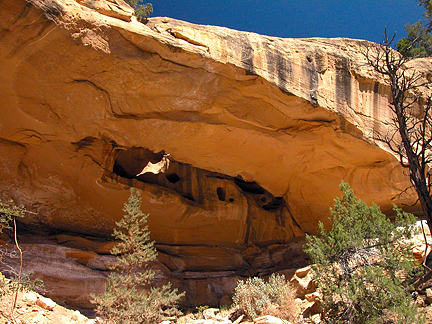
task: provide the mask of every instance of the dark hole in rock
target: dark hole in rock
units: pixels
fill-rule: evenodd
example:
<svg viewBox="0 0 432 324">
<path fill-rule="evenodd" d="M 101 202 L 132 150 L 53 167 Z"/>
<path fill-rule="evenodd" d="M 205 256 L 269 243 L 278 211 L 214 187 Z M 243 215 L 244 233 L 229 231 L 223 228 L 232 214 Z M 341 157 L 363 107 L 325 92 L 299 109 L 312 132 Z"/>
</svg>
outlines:
<svg viewBox="0 0 432 324">
<path fill-rule="evenodd" d="M 264 209 L 266 210 L 270 210 L 277 209 L 283 205 L 284 203 L 284 199 L 281 197 L 274 197 L 270 202 L 263 206 Z"/>
<path fill-rule="evenodd" d="M 225 201 L 226 199 L 226 192 L 224 188 L 220 187 L 218 187 L 216 191 L 219 199 L 221 201 Z"/>
<path fill-rule="evenodd" d="M 243 180 L 238 178 L 234 178 L 234 181 L 237 186 L 243 191 L 255 194 L 262 194 L 266 191 L 260 185 L 255 182 L 247 182 Z"/>
<path fill-rule="evenodd" d="M 114 162 L 113 171 L 114 173 L 122 177 L 129 179 L 132 179 L 136 176 L 129 173 L 125 170 L 121 164 L 116 161 Z"/>
<path fill-rule="evenodd" d="M 261 197 L 260 200 L 260 202 L 264 204 L 264 203 L 268 202 L 267 201 L 266 197 Z"/>
<path fill-rule="evenodd" d="M 234 199 L 233 198 L 229 198 L 228 202 L 229 201 L 230 202 L 234 202 Z"/>
<path fill-rule="evenodd" d="M 180 179 L 179 176 L 175 173 L 170 173 L 172 174 L 167 174 L 166 177 L 168 181 L 172 183 L 176 183 L 181 180 Z"/>
<path fill-rule="evenodd" d="M 155 163 L 159 162 L 163 157 L 163 153 L 155 153 L 147 149 L 143 148 L 134 147 L 129 149 L 118 152 L 114 162 L 113 172 L 122 177 L 130 179 L 136 178 L 136 175 L 141 172 L 146 165 L 150 162 Z M 144 181 L 143 178 L 139 180 Z"/>
</svg>

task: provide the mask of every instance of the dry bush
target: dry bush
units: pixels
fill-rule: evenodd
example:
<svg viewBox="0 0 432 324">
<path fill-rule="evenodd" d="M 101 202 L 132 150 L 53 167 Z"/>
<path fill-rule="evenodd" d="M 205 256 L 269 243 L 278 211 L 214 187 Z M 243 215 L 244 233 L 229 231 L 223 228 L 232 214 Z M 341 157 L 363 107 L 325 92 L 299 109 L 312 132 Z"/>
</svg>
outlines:
<svg viewBox="0 0 432 324">
<path fill-rule="evenodd" d="M 287 299 L 283 301 L 279 304 L 273 304 L 273 303 L 269 305 L 262 311 L 262 315 L 269 315 L 292 322 L 294 322 L 298 319 L 299 309 L 295 302 L 294 294 L 290 294 Z"/>
<path fill-rule="evenodd" d="M 284 276 L 272 274 L 267 282 L 260 278 L 250 278 L 245 281 L 239 281 L 233 297 L 234 302 L 238 309 L 250 319 L 253 319 L 261 315 L 272 315 L 279 318 L 294 321 L 296 320 L 298 311 L 294 301 L 295 297 L 294 292 L 286 281 Z"/>
</svg>

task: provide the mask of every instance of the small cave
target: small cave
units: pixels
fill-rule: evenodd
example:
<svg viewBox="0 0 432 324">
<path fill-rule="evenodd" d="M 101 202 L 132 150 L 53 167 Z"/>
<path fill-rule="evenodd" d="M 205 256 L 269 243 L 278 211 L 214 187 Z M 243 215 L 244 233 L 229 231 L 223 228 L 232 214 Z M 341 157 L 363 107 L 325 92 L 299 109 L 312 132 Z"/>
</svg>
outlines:
<svg viewBox="0 0 432 324">
<path fill-rule="evenodd" d="M 175 173 L 171 173 L 166 175 L 166 179 L 171 183 L 176 183 L 180 181 L 180 177 Z"/>
<path fill-rule="evenodd" d="M 133 147 L 126 150 L 120 150 L 116 152 L 114 163 L 113 172 L 123 177 L 130 179 L 137 178 L 137 173 L 138 175 L 149 162 L 155 164 L 161 161 L 164 156 L 164 152 L 156 153 L 144 148 L 137 147 Z"/>
<path fill-rule="evenodd" d="M 220 187 L 218 187 L 216 191 L 217 193 L 217 195 L 220 201 L 225 201 L 226 199 L 226 192 L 224 188 Z"/>
<path fill-rule="evenodd" d="M 140 173 L 150 165 L 150 169 L 160 163 L 164 157 L 164 151 L 156 153 L 144 148 L 134 147 L 133 148 L 120 150 L 116 151 L 114 156 L 113 173 L 123 178 L 130 179 L 135 179 L 141 182 L 151 184 L 158 184 L 166 187 L 170 183 L 177 183 L 180 179 L 176 173 L 170 173 L 166 174 L 164 171 L 154 172 L 159 170 L 152 170 L 144 173 Z"/>
<path fill-rule="evenodd" d="M 285 205 L 285 201 L 283 197 L 276 197 L 255 182 L 249 182 L 245 181 L 238 177 L 234 178 L 235 184 L 245 193 L 253 194 L 254 198 L 261 207 L 265 210 L 269 211 L 276 210 L 281 208 Z"/>
<path fill-rule="evenodd" d="M 121 177 L 129 179 L 131 179 L 135 178 L 135 175 L 133 175 L 127 172 L 123 166 L 116 160 L 115 160 L 113 168 L 113 172 Z"/>
<path fill-rule="evenodd" d="M 190 178 L 193 169 L 190 165 L 177 162 L 168 157 L 164 151 L 156 153 L 148 149 L 140 147 L 116 149 L 112 152 L 112 171 L 110 177 L 122 183 L 130 186 L 134 186 L 138 188 L 145 189 L 145 184 L 156 185 L 177 193 L 183 197 L 191 201 L 198 201 L 194 194 L 197 190 L 193 187 L 193 183 Z"/>
<path fill-rule="evenodd" d="M 263 209 L 268 210 L 274 210 L 279 208 L 284 205 L 285 201 L 284 201 L 283 197 L 273 197 L 267 204 L 267 198 L 263 205 Z M 264 198 L 263 196 L 261 199 L 261 201 L 263 197 Z"/>
<path fill-rule="evenodd" d="M 247 182 L 237 177 L 233 179 L 235 183 L 242 191 L 254 194 L 263 194 L 265 191 L 265 189 L 263 188 L 255 182 Z"/>
</svg>

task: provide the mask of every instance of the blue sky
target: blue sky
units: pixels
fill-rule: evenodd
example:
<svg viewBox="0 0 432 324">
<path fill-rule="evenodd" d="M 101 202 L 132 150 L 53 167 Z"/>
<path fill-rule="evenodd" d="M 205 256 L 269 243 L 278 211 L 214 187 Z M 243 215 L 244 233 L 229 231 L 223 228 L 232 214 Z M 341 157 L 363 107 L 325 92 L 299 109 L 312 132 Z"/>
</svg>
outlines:
<svg viewBox="0 0 432 324">
<path fill-rule="evenodd" d="M 153 5 L 154 11 L 152 16 L 165 16 L 200 24 L 223 26 L 239 30 L 255 32 L 261 34 L 272 36 L 297 38 L 302 37 L 347 37 L 381 42 L 385 25 L 389 34 L 397 33 L 396 40 L 406 36 L 404 28 L 406 23 L 413 23 L 422 18 L 423 8 L 417 5 L 417 0 L 320 0 L 288 0 L 274 1 L 242 0 L 232 1 L 202 0 L 149 0 Z"/>
</svg>

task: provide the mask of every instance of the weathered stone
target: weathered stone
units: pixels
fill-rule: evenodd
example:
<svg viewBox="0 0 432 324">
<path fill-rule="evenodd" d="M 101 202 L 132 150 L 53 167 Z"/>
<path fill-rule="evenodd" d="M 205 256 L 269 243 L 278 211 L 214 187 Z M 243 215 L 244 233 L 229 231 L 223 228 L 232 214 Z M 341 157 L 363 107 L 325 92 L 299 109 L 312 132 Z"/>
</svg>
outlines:
<svg viewBox="0 0 432 324">
<path fill-rule="evenodd" d="M 77 2 L 91 9 L 93 9 L 104 15 L 115 18 L 121 19 L 128 22 L 130 21 L 134 13 L 134 10 L 127 3 L 122 0 L 77 0 Z"/>
<path fill-rule="evenodd" d="M 1 175 L 3 196 L 12 198 L 38 213 L 24 220 L 29 223 L 89 234 L 110 236 L 113 223 L 122 216 L 121 208 L 128 195 L 127 186 L 133 185 L 143 190 L 143 209 L 151 215 L 149 222 L 153 237 L 160 243 L 176 244 L 251 245 L 279 241 L 288 242 L 294 237 L 317 229 L 317 217 L 327 224 L 328 209 L 338 192 L 339 179 L 346 179 L 365 201 L 373 200 L 387 211 L 398 194 L 408 183 L 394 157 L 369 142 L 375 132 L 385 127 L 390 111 L 387 106 L 387 88 L 381 84 L 382 80 L 365 67 L 361 52 L 366 43 L 347 39 L 279 39 L 214 27 L 204 27 L 169 19 L 159 32 L 152 29 L 160 20 L 151 18 L 147 25 L 106 18 L 72 0 L 32 0 L 27 11 L 27 2 L 7 0 L 0 5 L 1 29 L 4 33 L 0 55 L 4 85 L 0 91 L 3 126 L 0 135 L 4 151 L 9 146 L 7 167 Z M 155 152 L 171 153 L 171 164 L 165 175 L 144 175 L 134 178 L 146 164 L 160 161 Z M 25 39 L 42 39 L 29 48 Z M 59 57 L 70 63 L 53 65 Z M 12 190 L 12 183 L 21 183 L 19 190 Z M 21 17 L 16 22 L 7 17 Z"/>
<path fill-rule="evenodd" d="M 310 271 L 304 271 L 304 269 L 302 269 L 299 273 L 300 275 L 305 277 L 300 277 L 295 274 L 294 275 L 290 280 L 290 283 L 296 293 L 296 297 L 299 297 L 304 298 L 305 295 L 314 292 L 316 288 L 316 284 L 313 280 L 313 279 L 312 275 Z"/>
<path fill-rule="evenodd" d="M 425 292 L 426 292 L 426 301 L 431 304 L 432 304 L 432 290 L 431 288 L 427 288 Z"/>
<path fill-rule="evenodd" d="M 219 309 L 217 308 L 207 308 L 202 312 L 204 319 L 213 319 L 215 318 L 217 313 L 219 313 Z"/>
<path fill-rule="evenodd" d="M 280 319 L 270 315 L 265 315 L 267 316 L 262 316 L 254 319 L 254 324 L 291 324 L 288 321 Z"/>
<path fill-rule="evenodd" d="M 91 251 L 100 254 L 110 254 L 110 252 L 117 242 L 109 241 L 105 241 L 97 242 L 93 240 L 90 240 L 77 236 L 68 235 L 64 234 L 56 235 L 57 242 L 65 246 L 76 248 L 87 251 Z"/>
<path fill-rule="evenodd" d="M 55 300 L 59 300 L 70 306 L 85 308 L 94 308 L 90 301 L 90 294 L 100 294 L 105 289 L 106 279 L 104 274 L 93 270 L 82 264 L 78 263 L 73 259 L 68 257 L 70 251 L 76 250 L 65 247 L 48 244 L 25 243 L 21 241 L 20 245 L 23 250 L 23 270 L 25 274 L 33 270 L 33 277 L 42 279 L 47 292 L 46 295 Z M 19 260 L 15 258 L 10 259 L 6 259 L 8 265 L 15 268 L 19 267 Z"/>
<path fill-rule="evenodd" d="M 319 293 L 315 291 L 315 292 L 308 294 L 307 293 L 304 297 L 307 301 L 312 302 L 319 301 L 321 297 Z"/>
<path fill-rule="evenodd" d="M 231 323 L 233 324 L 237 324 L 241 323 L 245 316 L 246 315 L 241 315 L 241 316 L 236 319 L 236 320 Z"/>
<path fill-rule="evenodd" d="M 28 306 L 32 306 L 32 305 L 36 304 L 38 297 L 35 293 L 31 292 L 26 292 L 23 297 L 23 302 L 25 302 Z"/>
<path fill-rule="evenodd" d="M 45 309 L 49 310 L 53 310 L 56 305 L 56 303 L 50 299 L 48 298 L 39 296 L 36 302 L 37 305 Z"/>
<path fill-rule="evenodd" d="M 306 275 L 311 271 L 311 267 L 309 264 L 309 266 L 299 269 L 295 271 L 295 275 L 299 278 L 303 278 L 307 276 Z"/>
<path fill-rule="evenodd" d="M 110 238 L 115 224 L 123 215 L 122 209 L 132 185 L 142 192 L 142 210 L 149 214 L 149 228 L 161 251 L 161 272 L 185 289 L 195 303 L 215 305 L 232 290 L 238 275 L 251 275 L 304 266 L 300 243 L 305 232 L 316 232 L 318 221 L 328 224 L 329 207 L 339 192 L 338 185 L 341 179 L 348 181 L 361 199 L 381 205 L 383 211 L 391 213 L 393 203 L 410 203 L 414 199 L 398 196 L 410 184 L 396 158 L 374 141 L 375 135 L 387 131 L 392 111 L 388 107 L 389 89 L 382 78 L 368 67 L 362 54 L 369 42 L 345 39 L 281 39 L 216 27 L 201 26 L 166 18 L 151 18 L 146 26 L 131 18 L 132 10 L 120 0 L 2 0 L 0 4 L 0 73 L 2 80 L 0 91 L 0 199 L 13 199 L 31 212 L 23 220 L 24 226 L 40 233 L 65 232 L 100 238 L 99 242 L 61 233 L 55 237 L 65 250 L 42 245 L 37 252 L 28 244 L 27 253 L 40 258 L 26 261 L 53 286 L 68 276 L 65 292 L 69 301 L 86 304 L 89 292 L 99 292 L 103 287 L 106 277 L 96 270 L 106 270 L 109 259 L 99 255 L 108 254 L 115 242 L 106 242 L 102 238 Z M 164 172 L 139 174 L 146 166 L 159 164 L 168 153 L 171 161 Z M 308 275 L 294 279 L 304 295 L 312 289 Z M 431 58 L 411 61 L 421 73 L 431 70 Z M 230 278 L 202 278 L 211 271 Z M 62 256 L 56 259 L 48 254 L 54 250 Z"/>
<path fill-rule="evenodd" d="M 86 321 L 86 317 L 83 315 L 77 310 L 76 310 L 72 313 L 71 318 L 71 319 L 75 321 L 84 322 Z"/>
<path fill-rule="evenodd" d="M 321 315 L 319 314 L 315 314 L 311 316 L 310 319 L 314 324 L 322 323 L 321 322 Z"/>
</svg>

